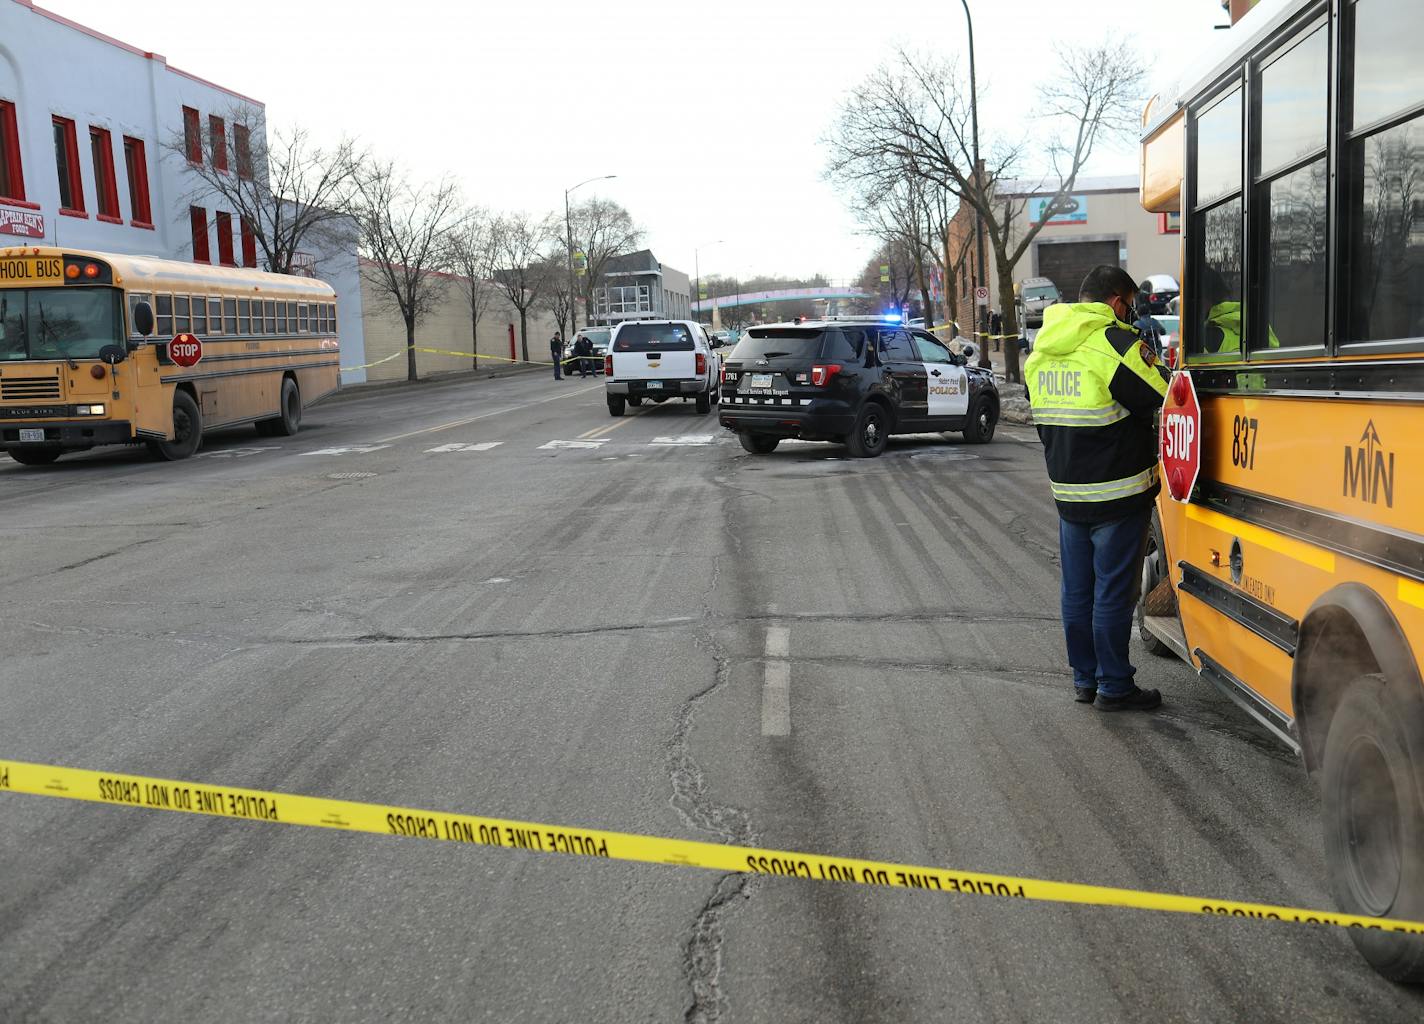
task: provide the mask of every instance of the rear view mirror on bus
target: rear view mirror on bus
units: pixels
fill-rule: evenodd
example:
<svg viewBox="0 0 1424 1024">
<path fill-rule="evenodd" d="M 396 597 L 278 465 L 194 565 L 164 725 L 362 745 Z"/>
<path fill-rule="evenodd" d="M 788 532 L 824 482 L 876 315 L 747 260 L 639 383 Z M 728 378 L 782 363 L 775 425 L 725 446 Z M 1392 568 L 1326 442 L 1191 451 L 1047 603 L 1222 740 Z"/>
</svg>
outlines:
<svg viewBox="0 0 1424 1024">
<path fill-rule="evenodd" d="M 141 301 L 135 304 L 133 311 L 134 328 L 141 336 L 148 337 L 153 334 L 155 325 L 153 309 L 147 301 Z"/>
<path fill-rule="evenodd" d="M 112 366 L 116 365 L 126 359 L 128 354 L 126 348 L 118 345 L 110 344 L 101 347 L 98 352 L 98 356 L 100 360 Z"/>
</svg>

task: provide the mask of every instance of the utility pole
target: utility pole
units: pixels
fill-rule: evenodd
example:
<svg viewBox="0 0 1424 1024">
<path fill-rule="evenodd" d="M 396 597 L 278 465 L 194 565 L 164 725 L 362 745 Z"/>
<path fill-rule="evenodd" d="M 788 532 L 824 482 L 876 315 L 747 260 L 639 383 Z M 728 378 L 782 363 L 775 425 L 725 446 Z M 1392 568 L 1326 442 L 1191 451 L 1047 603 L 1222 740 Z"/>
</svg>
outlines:
<svg viewBox="0 0 1424 1024">
<path fill-rule="evenodd" d="M 570 207 L 570 194 L 579 188 L 594 181 L 614 179 L 617 175 L 605 175 L 588 179 L 564 190 L 565 204 L 567 256 L 570 288 L 569 297 L 570 317 L 569 332 L 570 338 L 566 339 L 566 344 L 576 332 L 577 317 L 576 284 L 573 262 L 573 246 Z"/>
<path fill-rule="evenodd" d="M 975 287 L 985 286 L 985 258 L 982 215 L 979 204 L 983 199 L 977 106 L 977 92 L 972 17 L 967 0 L 961 0 L 965 12 L 968 29 L 969 74 L 970 72 L 973 175 L 975 196 L 976 270 L 977 281 Z M 987 368 L 992 368 L 986 337 L 979 342 L 980 357 L 979 366 Z M 976 335 L 987 332 L 983 327 L 977 296 L 971 296 L 974 303 L 974 319 Z"/>
</svg>

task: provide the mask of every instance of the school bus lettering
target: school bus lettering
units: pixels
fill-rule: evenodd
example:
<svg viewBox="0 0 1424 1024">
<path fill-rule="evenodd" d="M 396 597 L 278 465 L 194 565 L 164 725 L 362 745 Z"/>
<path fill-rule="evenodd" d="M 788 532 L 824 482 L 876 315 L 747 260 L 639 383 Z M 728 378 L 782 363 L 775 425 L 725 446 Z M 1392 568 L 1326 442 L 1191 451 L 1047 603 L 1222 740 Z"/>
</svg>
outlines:
<svg viewBox="0 0 1424 1024">
<path fill-rule="evenodd" d="M 1233 425 L 1233 447 L 1232 452 L 1233 464 L 1244 469 L 1254 469 L 1254 462 L 1258 429 L 1258 419 L 1235 415 Z"/>
<path fill-rule="evenodd" d="M 1384 451 L 1379 435 L 1371 419 L 1367 424 L 1358 447 L 1345 445 L 1342 493 L 1348 498 L 1356 498 L 1377 505 L 1383 496 L 1386 508 L 1393 508 L 1395 459 L 1395 453 Z"/>
</svg>

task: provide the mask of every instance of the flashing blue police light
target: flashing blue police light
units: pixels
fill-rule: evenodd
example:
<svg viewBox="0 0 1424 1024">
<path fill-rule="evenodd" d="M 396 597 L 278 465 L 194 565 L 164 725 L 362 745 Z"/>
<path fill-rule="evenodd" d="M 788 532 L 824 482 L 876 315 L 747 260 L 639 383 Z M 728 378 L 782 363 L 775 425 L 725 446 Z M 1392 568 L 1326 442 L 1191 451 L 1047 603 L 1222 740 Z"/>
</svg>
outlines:
<svg viewBox="0 0 1424 1024">
<path fill-rule="evenodd" d="M 886 312 L 881 315 L 883 319 L 888 322 L 901 322 L 903 318 L 900 313 L 890 312 Z"/>
</svg>

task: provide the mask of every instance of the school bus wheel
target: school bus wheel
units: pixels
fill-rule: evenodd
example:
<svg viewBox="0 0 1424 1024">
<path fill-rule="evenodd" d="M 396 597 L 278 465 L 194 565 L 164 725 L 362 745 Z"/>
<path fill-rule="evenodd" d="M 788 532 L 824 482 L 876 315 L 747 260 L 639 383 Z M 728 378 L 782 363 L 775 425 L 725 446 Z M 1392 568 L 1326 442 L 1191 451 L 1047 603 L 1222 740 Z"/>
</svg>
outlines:
<svg viewBox="0 0 1424 1024">
<path fill-rule="evenodd" d="M 148 442 L 149 450 L 158 458 L 165 461 L 176 461 L 188 458 L 198 450 L 202 440 L 202 424 L 200 411 L 194 398 L 187 391 L 177 390 L 174 395 L 173 410 L 174 440 Z"/>
<path fill-rule="evenodd" d="M 22 448 L 14 447 L 6 449 L 6 454 L 17 463 L 28 466 L 40 466 L 52 464 L 62 455 L 62 449 L 57 446 L 37 447 Z"/>
<path fill-rule="evenodd" d="M 289 376 L 283 379 L 281 389 L 278 416 L 257 422 L 256 427 L 261 436 L 293 436 L 299 431 L 302 413 L 302 406 L 299 388 L 295 380 Z"/>
<path fill-rule="evenodd" d="M 1331 885 L 1342 912 L 1424 921 L 1424 792 L 1421 788 L 1421 768 L 1411 757 L 1406 731 L 1417 726 L 1392 694 L 1382 674 L 1368 674 L 1355 679 L 1344 692 L 1331 720 L 1323 753 L 1321 773 L 1326 852 Z M 1381 974 L 1397 982 L 1424 983 L 1424 937 L 1367 929 L 1350 929 L 1350 935 L 1360 953 Z"/>
</svg>

